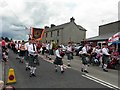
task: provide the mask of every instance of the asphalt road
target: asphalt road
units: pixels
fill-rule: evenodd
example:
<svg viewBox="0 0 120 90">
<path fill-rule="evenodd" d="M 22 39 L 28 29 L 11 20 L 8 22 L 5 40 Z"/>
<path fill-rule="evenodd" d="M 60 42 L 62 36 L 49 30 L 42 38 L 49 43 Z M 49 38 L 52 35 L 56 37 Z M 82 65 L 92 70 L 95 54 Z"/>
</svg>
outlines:
<svg viewBox="0 0 120 90">
<path fill-rule="evenodd" d="M 36 73 L 37 77 L 29 77 L 29 71 L 26 71 L 25 68 L 25 63 L 19 63 L 19 61 L 14 58 L 16 58 L 16 54 L 14 54 L 10 49 L 9 54 L 9 61 L 6 66 L 6 80 L 7 82 L 8 70 L 11 66 L 14 69 L 17 82 L 14 84 L 12 85 L 16 87 L 14 88 L 107 88 L 105 89 L 109 88 L 93 81 L 83 77 L 83 73 L 77 71 L 72 69 L 66 69 L 64 74 L 61 74 L 60 70 L 57 72 L 55 72 L 54 67 L 54 65 L 46 61 L 41 58 L 39 58 L 40 62 L 40 66 L 37 67 L 37 69 Z"/>
</svg>

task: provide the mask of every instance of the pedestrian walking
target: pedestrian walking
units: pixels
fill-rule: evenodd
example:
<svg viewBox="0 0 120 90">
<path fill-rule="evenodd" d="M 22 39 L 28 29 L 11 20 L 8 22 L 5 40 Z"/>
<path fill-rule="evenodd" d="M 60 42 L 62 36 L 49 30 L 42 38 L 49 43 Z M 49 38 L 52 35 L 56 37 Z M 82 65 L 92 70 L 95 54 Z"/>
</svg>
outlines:
<svg viewBox="0 0 120 90">
<path fill-rule="evenodd" d="M 61 48 L 62 47 L 58 46 L 56 51 L 55 52 L 56 57 L 54 61 L 55 67 L 55 72 L 59 71 L 57 69 L 58 65 L 60 65 L 61 73 L 64 73 L 63 63 L 62 58 L 61 54 L 60 56 Z"/>
</svg>

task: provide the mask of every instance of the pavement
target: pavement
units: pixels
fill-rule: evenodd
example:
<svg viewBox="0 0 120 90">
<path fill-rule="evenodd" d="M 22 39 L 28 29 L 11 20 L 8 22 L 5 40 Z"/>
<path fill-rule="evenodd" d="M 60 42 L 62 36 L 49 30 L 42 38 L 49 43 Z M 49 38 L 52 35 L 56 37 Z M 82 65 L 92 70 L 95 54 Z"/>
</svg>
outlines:
<svg viewBox="0 0 120 90">
<path fill-rule="evenodd" d="M 3 64 L 2 59 L 2 55 L 1 46 L 0 48 L 0 80 L 3 80 L 3 76 L 2 78 L 3 74 Z"/>
<path fill-rule="evenodd" d="M 41 57 L 39 57 L 40 62 L 40 66 L 37 66 L 36 77 L 29 77 L 29 71 L 26 71 L 25 68 L 25 63 L 18 63 L 20 62 L 16 59 L 16 54 L 14 54 L 10 49 L 9 56 L 9 60 L 7 64 L 6 65 L 6 73 L 5 77 L 7 82 L 8 72 L 9 68 L 13 68 L 15 72 L 15 76 L 17 81 L 15 84 L 11 84 L 17 88 L 100 88 L 104 89 L 103 88 L 107 89 L 114 88 L 103 84 L 97 83 L 94 81 L 87 78 L 85 74 L 71 68 L 69 68 L 65 65 L 66 68 L 64 73 L 62 74 L 61 75 L 60 69 L 59 67 L 58 72 L 55 72 L 54 68 L 54 64 L 49 63 L 47 60 L 43 59 L 44 55 L 41 59 Z"/>
<path fill-rule="evenodd" d="M 118 88 L 119 86 L 119 76 L 118 78 L 119 75 L 118 70 L 111 69 L 107 69 L 110 71 L 108 72 L 103 72 L 103 69 L 101 67 L 97 66 L 90 65 L 88 68 L 89 73 L 87 74 L 85 73 L 86 76 L 92 78 L 94 78 L 96 80 L 101 81 L 105 83 L 113 86 Z M 81 58 L 78 56 L 74 56 L 74 58 L 71 62 L 71 67 L 69 68 L 76 70 L 77 71 L 81 72 L 81 67 L 82 63 L 81 62 Z M 47 59 L 45 54 L 44 56 L 42 55 L 39 56 L 45 59 L 43 60 L 47 60 L 47 61 L 52 63 L 54 61 L 55 57 L 56 56 L 52 55 L 52 60 L 49 60 L 48 57 Z M 66 55 L 63 59 L 64 64 L 65 68 L 68 68 L 70 67 L 67 67 L 67 57 Z"/>
</svg>

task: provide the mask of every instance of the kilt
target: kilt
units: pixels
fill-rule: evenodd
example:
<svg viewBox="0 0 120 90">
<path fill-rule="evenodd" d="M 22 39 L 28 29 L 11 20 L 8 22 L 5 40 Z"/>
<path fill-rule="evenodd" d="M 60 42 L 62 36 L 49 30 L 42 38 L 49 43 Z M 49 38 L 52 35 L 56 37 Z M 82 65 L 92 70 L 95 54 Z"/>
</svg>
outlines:
<svg viewBox="0 0 120 90">
<path fill-rule="evenodd" d="M 38 55 L 35 56 L 31 55 L 29 57 L 29 65 L 33 67 L 36 67 L 36 65 L 39 65 Z"/>
<path fill-rule="evenodd" d="M 83 54 L 81 55 L 82 59 L 82 64 L 87 65 L 88 63 L 87 57 L 89 57 L 87 55 Z"/>
<path fill-rule="evenodd" d="M 66 55 L 67 53 L 67 58 L 68 60 L 72 60 L 73 58 L 73 56 L 71 52 L 67 52 Z"/>
<path fill-rule="evenodd" d="M 110 62 L 109 57 L 109 56 L 103 54 L 102 60 L 104 61 L 101 63 L 105 64 L 108 64 Z"/>
<path fill-rule="evenodd" d="M 63 65 L 63 63 L 62 58 L 56 57 L 53 63 L 57 65 Z"/>
<path fill-rule="evenodd" d="M 20 49 L 20 53 L 19 56 L 24 57 L 25 55 L 25 51 L 21 51 Z"/>
</svg>

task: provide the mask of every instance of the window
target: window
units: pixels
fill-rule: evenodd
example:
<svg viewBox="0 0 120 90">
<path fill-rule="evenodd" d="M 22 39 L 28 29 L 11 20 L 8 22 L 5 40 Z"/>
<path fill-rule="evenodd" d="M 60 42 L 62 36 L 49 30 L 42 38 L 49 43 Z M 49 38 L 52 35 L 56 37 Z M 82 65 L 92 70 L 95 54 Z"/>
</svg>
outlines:
<svg viewBox="0 0 120 90">
<path fill-rule="evenodd" d="M 48 34 L 46 31 L 46 36 L 47 38 Z"/>
<path fill-rule="evenodd" d="M 53 34 L 51 31 L 51 36 L 52 38 L 52 34 Z"/>
<path fill-rule="evenodd" d="M 59 36 L 59 29 L 57 32 L 57 36 Z"/>
</svg>

